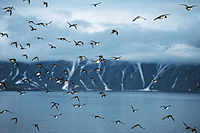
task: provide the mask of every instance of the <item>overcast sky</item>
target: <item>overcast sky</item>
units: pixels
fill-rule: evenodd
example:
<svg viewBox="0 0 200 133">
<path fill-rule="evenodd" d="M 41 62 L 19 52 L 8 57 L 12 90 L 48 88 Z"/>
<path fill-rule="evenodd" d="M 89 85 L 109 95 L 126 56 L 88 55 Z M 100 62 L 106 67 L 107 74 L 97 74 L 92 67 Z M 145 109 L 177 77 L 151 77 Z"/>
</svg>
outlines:
<svg viewBox="0 0 200 133">
<path fill-rule="evenodd" d="M 150 62 L 158 62 L 162 61 L 167 62 L 177 62 L 192 63 L 196 62 L 200 63 L 200 0 L 194 0 L 190 1 L 182 0 L 102 0 L 100 5 L 97 7 L 92 6 L 89 4 L 101 2 L 100 1 L 86 0 L 46 0 L 50 4 L 47 8 L 43 5 L 41 0 L 32 0 L 30 5 L 22 0 L 4 0 L 0 2 L 0 32 L 4 32 L 8 33 L 9 37 L 0 37 L 0 44 L 1 48 L 0 57 L 1 60 L 6 60 L 9 58 L 16 58 L 21 61 L 29 61 L 35 56 L 37 56 L 42 60 L 74 60 L 80 55 L 84 55 L 90 59 L 94 59 L 98 55 L 103 55 L 107 58 L 114 56 L 122 56 L 122 60 Z M 37 26 L 30 24 L 38 30 L 36 31 L 30 31 L 28 20 L 32 20 L 35 22 L 42 22 L 47 23 L 51 21 L 53 22 L 47 27 Z M 23 45 L 28 42 L 31 43 L 31 47 L 24 50 L 17 49 L 9 44 L 14 41 L 17 41 Z M 13 15 L 10 17 L 8 13 L 4 13 L 3 8 L 9 6 L 14 6 Z M 192 5 L 198 5 L 190 11 L 187 11 L 184 6 L 178 5 L 182 3 Z M 162 14 L 170 14 L 167 19 L 153 21 L 153 19 Z M 67 21 L 78 24 L 78 30 L 68 27 Z M 90 40 L 100 41 L 99 45 L 92 48 L 89 44 Z M 73 40 L 77 41 L 81 40 L 86 44 L 83 46 L 75 46 Z M 138 15 L 145 17 L 147 21 L 140 19 L 134 22 L 131 21 Z M 69 43 L 57 40 L 58 37 L 65 37 L 72 42 Z M 113 29 L 115 29 L 119 32 L 118 36 L 110 34 Z M 51 49 L 48 45 L 49 43 L 55 45 L 57 49 Z M 22 55 L 26 53 L 31 59 L 26 60 Z M 45 40 L 35 40 L 36 36 L 41 36 Z"/>
</svg>

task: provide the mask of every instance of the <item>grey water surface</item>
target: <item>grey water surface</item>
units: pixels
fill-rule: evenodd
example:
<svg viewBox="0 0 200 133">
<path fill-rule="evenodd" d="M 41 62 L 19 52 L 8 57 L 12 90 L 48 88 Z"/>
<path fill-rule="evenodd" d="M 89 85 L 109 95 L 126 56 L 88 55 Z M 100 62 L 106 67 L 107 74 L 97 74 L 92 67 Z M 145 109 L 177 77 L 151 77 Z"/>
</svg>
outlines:
<svg viewBox="0 0 200 133">
<path fill-rule="evenodd" d="M 171 93 L 149 92 L 104 92 L 108 95 L 103 99 L 97 92 L 79 92 L 73 96 L 65 94 L 63 91 L 53 92 L 46 94 L 45 92 L 37 91 L 30 91 L 21 96 L 16 92 L 1 91 L 0 94 L 0 111 L 7 109 L 14 113 L 4 113 L 0 114 L 0 133 L 38 133 L 36 132 L 45 133 L 130 133 L 134 132 L 141 133 L 187 133 L 192 131 L 186 131 L 183 121 L 192 127 L 197 127 L 197 131 L 199 132 L 200 126 L 200 94 L 184 93 Z M 72 104 L 79 102 L 76 100 L 71 98 L 76 95 L 80 96 L 80 104 L 87 104 L 80 108 L 74 108 Z M 56 102 L 60 103 L 58 112 L 55 108 L 50 109 L 51 105 L 51 102 Z M 161 120 L 163 117 L 170 114 L 174 116 L 175 122 L 170 119 Z M 136 128 L 132 129 L 130 128 L 138 123 L 146 129 Z M 160 105 L 171 105 L 172 107 L 167 110 L 162 109 Z M 18 118 L 18 123 L 16 124 L 9 119 L 16 117 Z M 40 131 L 37 131 L 32 124 L 36 123 L 39 125 Z M 120 120 L 126 124 L 114 124 L 114 120 Z M 63 114 L 56 119 L 50 114 L 58 114 L 61 113 Z M 92 115 L 99 115 L 105 119 L 95 119 Z M 136 112 L 132 112 L 130 105 L 139 110 Z"/>
</svg>

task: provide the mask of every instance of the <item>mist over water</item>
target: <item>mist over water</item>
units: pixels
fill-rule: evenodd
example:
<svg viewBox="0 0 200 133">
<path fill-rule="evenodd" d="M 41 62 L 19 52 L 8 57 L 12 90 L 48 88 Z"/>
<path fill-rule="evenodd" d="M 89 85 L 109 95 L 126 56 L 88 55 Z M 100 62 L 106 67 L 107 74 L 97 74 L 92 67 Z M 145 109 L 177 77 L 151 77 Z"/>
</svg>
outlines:
<svg viewBox="0 0 200 133">
<path fill-rule="evenodd" d="M 185 126 L 183 125 L 183 121 L 189 126 L 194 127 L 196 126 L 199 132 L 200 117 L 199 119 L 200 105 L 200 94 L 177 93 L 143 92 L 106 92 L 107 96 L 103 98 L 96 92 L 80 92 L 77 94 L 80 98 L 81 104 L 87 104 L 80 108 L 74 108 L 72 104 L 75 103 L 79 103 L 74 98 L 73 100 L 71 95 L 66 95 L 63 91 L 59 92 L 52 92 L 48 94 L 40 91 L 36 92 L 31 91 L 22 96 L 21 96 L 16 92 L 0 92 L 0 111 L 7 109 L 14 113 L 6 113 L 0 114 L 0 124 L 1 126 L 0 133 L 14 133 L 12 132 L 20 133 L 34 133 L 38 132 L 33 126 L 34 123 L 38 123 L 40 128 L 40 133 L 61 133 L 65 132 L 74 133 L 78 132 L 79 133 L 127 133 L 131 132 L 152 133 L 170 133 L 168 132 L 184 133 L 191 132 L 185 130 Z M 55 108 L 49 109 L 52 105 L 51 102 L 56 102 L 60 103 L 58 112 Z M 174 116 L 175 122 L 170 119 L 161 120 L 163 117 L 170 114 Z M 134 130 L 130 128 L 138 123 L 146 129 L 135 128 Z M 160 107 L 162 105 L 171 105 L 170 109 L 165 110 Z M 14 121 L 9 120 L 14 117 L 18 117 L 18 122 L 15 126 Z M 119 120 L 125 123 L 125 125 L 119 124 L 120 125 L 114 123 L 115 120 Z M 58 114 L 61 113 L 63 114 L 56 119 L 50 114 Z M 98 115 L 105 118 L 103 119 L 96 119 L 91 115 Z M 131 109 L 130 105 L 139 110 L 133 113 Z"/>
</svg>

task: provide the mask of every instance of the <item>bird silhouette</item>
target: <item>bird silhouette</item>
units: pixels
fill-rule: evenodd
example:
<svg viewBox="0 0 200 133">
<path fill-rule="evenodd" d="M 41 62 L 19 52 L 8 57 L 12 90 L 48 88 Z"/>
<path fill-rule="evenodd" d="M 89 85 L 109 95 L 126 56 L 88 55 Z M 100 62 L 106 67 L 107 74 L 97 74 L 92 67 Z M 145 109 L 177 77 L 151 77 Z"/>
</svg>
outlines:
<svg viewBox="0 0 200 133">
<path fill-rule="evenodd" d="M 117 124 L 121 124 L 125 125 L 125 123 L 119 120 L 115 120 L 117 121 L 111 121 Z"/>
<path fill-rule="evenodd" d="M 172 119 L 174 122 L 175 120 L 172 115 L 168 115 L 162 118 L 162 120 L 163 120 L 167 119 L 165 118 Z"/>
<path fill-rule="evenodd" d="M 54 117 L 55 118 L 59 118 L 57 117 L 62 115 L 62 113 L 59 114 L 53 115 L 52 114 L 50 115 Z"/>
<path fill-rule="evenodd" d="M 53 22 L 51 21 L 47 23 L 45 23 L 45 26 L 47 26 L 51 24 Z"/>
<path fill-rule="evenodd" d="M 115 58 L 113 59 L 117 61 L 120 60 L 122 56 L 118 56 L 120 57 L 109 57 L 111 58 Z"/>
<path fill-rule="evenodd" d="M 15 118 L 11 118 L 10 120 L 15 122 L 16 125 L 18 121 L 18 118 L 14 117 Z"/>
<path fill-rule="evenodd" d="M 139 19 L 147 20 L 147 19 L 141 16 L 138 16 L 136 17 L 131 21 L 134 22 Z"/>
<path fill-rule="evenodd" d="M 8 110 L 4 110 L 0 112 L 0 114 L 7 113 L 12 113 L 12 112 Z"/>
<path fill-rule="evenodd" d="M 47 44 L 49 45 L 51 49 L 56 49 L 56 46 L 51 45 L 53 44 Z"/>
<path fill-rule="evenodd" d="M 78 100 L 79 103 L 80 101 L 80 100 L 78 96 L 75 96 L 70 99 L 74 99 Z"/>
<path fill-rule="evenodd" d="M 18 64 L 15 58 L 8 58 L 11 63 L 12 61 L 13 65 L 19 66 L 18 65 Z"/>
<path fill-rule="evenodd" d="M 166 105 L 168 106 L 161 105 L 163 106 L 159 106 L 162 108 L 166 110 L 170 108 L 168 107 L 171 107 L 171 105 Z"/>
<path fill-rule="evenodd" d="M 93 3 L 89 5 L 91 5 L 95 7 L 99 6 L 101 3 L 102 2 L 97 2 L 99 3 Z"/>
<path fill-rule="evenodd" d="M 140 109 L 133 109 L 135 108 L 131 105 L 132 112 L 136 112 L 138 110 Z"/>
<path fill-rule="evenodd" d="M 15 42 L 12 42 L 11 45 L 15 45 L 16 48 L 18 48 L 18 44 L 15 40 Z"/>
<path fill-rule="evenodd" d="M 143 129 L 146 129 L 144 128 L 139 124 L 137 124 L 131 127 L 131 129 L 133 129 L 139 127 Z"/>
<path fill-rule="evenodd" d="M 69 28 L 74 27 L 77 31 L 77 24 L 72 24 L 69 22 L 67 22 L 69 26 Z"/>
<path fill-rule="evenodd" d="M 39 40 L 43 40 L 45 38 L 39 37 L 35 37 L 35 39 Z"/>
<path fill-rule="evenodd" d="M 92 115 L 92 117 L 94 117 L 96 119 L 104 119 L 104 118 L 98 115 Z"/>
<path fill-rule="evenodd" d="M 29 5 L 31 1 L 31 0 L 27 0 L 28 2 Z M 23 0 L 24 3 L 26 0 Z"/>
<path fill-rule="evenodd" d="M 110 35 L 114 34 L 118 35 L 119 34 L 117 30 L 113 29 L 110 34 Z"/>
<path fill-rule="evenodd" d="M 154 21 L 158 20 L 159 19 L 163 19 L 167 18 L 168 15 L 171 15 L 169 14 L 164 14 L 162 15 L 161 15 L 155 18 Z"/>
<path fill-rule="evenodd" d="M 44 1 L 43 0 L 43 4 L 47 9 L 48 6 L 48 2 Z"/>
<path fill-rule="evenodd" d="M 81 41 L 75 41 L 74 39 L 75 46 L 80 46 L 85 44 Z"/>
<path fill-rule="evenodd" d="M 68 41 L 66 42 L 70 43 L 70 41 L 63 37 L 64 38 L 56 38 L 59 40 L 64 41 Z"/>
<path fill-rule="evenodd" d="M 29 26 L 31 29 L 31 31 L 36 31 L 37 29 L 30 25 Z"/>
<path fill-rule="evenodd" d="M 28 55 L 26 54 L 21 55 L 26 58 L 27 59 L 28 59 Z"/>
<path fill-rule="evenodd" d="M 39 57 L 35 56 L 37 57 L 32 58 L 32 61 L 36 60 L 39 61 Z"/>
<path fill-rule="evenodd" d="M 186 130 L 190 130 L 192 128 L 190 127 L 184 122 L 183 123 L 184 125 Z"/>
<path fill-rule="evenodd" d="M 55 107 L 58 111 L 59 110 L 58 107 L 60 104 L 55 102 L 51 102 L 53 105 L 49 108 L 51 109 Z"/>
<path fill-rule="evenodd" d="M 39 125 L 37 124 L 32 124 L 39 132 L 40 130 Z"/>
<path fill-rule="evenodd" d="M 197 5 L 194 5 L 190 6 L 185 4 L 181 4 L 179 5 L 185 6 L 186 10 L 189 11 L 194 7 Z"/>
<path fill-rule="evenodd" d="M 16 10 L 12 7 L 14 6 L 9 6 L 11 7 L 6 7 L 2 9 L 6 12 L 4 13 L 8 12 L 11 17 L 13 10 Z"/>
<path fill-rule="evenodd" d="M 8 37 L 8 34 L 6 33 L 0 33 L 1 37 L 5 37 L 4 36 Z"/>
</svg>

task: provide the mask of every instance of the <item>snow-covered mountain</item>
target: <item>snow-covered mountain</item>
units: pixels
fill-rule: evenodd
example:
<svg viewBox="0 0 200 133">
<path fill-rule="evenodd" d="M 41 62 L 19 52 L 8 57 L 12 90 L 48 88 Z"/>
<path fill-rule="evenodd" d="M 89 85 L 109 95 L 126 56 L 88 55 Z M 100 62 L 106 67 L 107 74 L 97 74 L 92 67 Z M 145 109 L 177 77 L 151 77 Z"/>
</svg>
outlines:
<svg viewBox="0 0 200 133">
<path fill-rule="evenodd" d="M 10 62 L 2 61 L 0 63 L 0 81 L 6 83 L 7 88 L 0 86 L 0 89 L 9 90 L 44 90 L 44 88 L 48 88 L 50 90 L 66 90 L 70 88 L 75 85 L 77 90 L 83 90 L 90 91 L 94 90 L 117 91 L 161 91 L 180 92 L 195 91 L 195 88 L 200 85 L 200 65 L 194 64 L 168 64 L 148 63 L 119 61 L 107 60 L 107 62 L 95 63 L 87 61 L 80 61 L 78 60 L 73 62 L 65 61 L 44 61 L 40 62 L 30 63 L 19 62 L 17 67 Z M 41 75 L 36 76 L 37 72 L 41 72 Z M 24 79 L 30 79 L 30 84 L 27 80 L 23 82 Z M 35 64 L 42 64 L 42 68 Z M 101 68 L 99 72 L 97 68 Z M 83 71 L 81 70 L 85 70 L 88 72 Z"/>
</svg>

